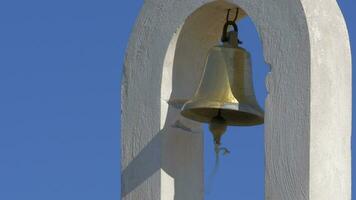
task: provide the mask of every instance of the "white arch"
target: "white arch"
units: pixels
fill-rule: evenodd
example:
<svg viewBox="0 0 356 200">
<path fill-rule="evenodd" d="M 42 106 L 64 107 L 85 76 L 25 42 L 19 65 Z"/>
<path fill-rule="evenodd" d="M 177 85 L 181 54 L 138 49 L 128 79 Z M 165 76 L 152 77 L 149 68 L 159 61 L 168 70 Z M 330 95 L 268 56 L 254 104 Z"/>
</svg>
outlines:
<svg viewBox="0 0 356 200">
<path fill-rule="evenodd" d="M 347 30 L 341 13 L 335 0 L 233 0 L 227 1 L 195 0 L 146 0 L 131 37 L 127 52 L 122 87 L 122 197 L 126 200 L 146 199 L 151 200 L 203 200 L 203 163 L 202 136 L 199 125 L 180 117 L 178 107 L 181 102 L 192 95 L 201 74 L 200 68 L 204 53 L 219 37 L 222 22 L 226 7 L 237 5 L 245 11 L 254 21 L 263 43 L 265 59 L 273 68 L 267 79 L 268 96 L 266 102 L 265 126 L 266 172 L 265 199 L 278 200 L 299 200 L 351 199 L 350 137 L 351 133 L 351 58 Z"/>
</svg>

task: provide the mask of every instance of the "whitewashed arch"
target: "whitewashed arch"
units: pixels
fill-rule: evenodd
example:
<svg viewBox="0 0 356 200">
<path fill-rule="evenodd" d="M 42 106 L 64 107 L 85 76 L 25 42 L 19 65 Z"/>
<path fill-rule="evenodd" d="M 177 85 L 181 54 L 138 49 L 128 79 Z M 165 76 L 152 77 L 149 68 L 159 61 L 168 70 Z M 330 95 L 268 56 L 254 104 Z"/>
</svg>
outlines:
<svg viewBox="0 0 356 200">
<path fill-rule="evenodd" d="M 251 17 L 261 37 L 265 59 L 272 69 L 266 80 L 267 88 L 269 92 L 265 107 L 265 150 L 266 159 L 265 172 L 266 176 L 265 199 L 272 200 L 347 200 L 351 199 L 351 68 L 351 59 L 348 35 L 343 17 L 335 0 L 232 0 L 228 1 L 196 0 L 146 0 L 132 34 L 127 51 L 122 86 L 122 131 L 121 135 L 122 163 L 122 200 L 203 200 L 203 153 L 202 132 L 198 124 L 183 118 L 179 115 L 179 105 L 192 95 L 201 74 L 202 65 L 207 49 L 218 41 L 227 7 L 239 6 Z"/>
</svg>

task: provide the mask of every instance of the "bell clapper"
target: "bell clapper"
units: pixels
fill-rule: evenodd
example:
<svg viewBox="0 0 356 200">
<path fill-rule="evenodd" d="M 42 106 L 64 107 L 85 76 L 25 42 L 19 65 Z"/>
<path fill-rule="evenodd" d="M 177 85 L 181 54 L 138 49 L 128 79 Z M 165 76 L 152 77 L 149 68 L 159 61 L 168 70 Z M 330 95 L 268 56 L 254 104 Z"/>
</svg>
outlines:
<svg viewBox="0 0 356 200">
<path fill-rule="evenodd" d="M 223 134 L 224 134 L 226 130 L 227 124 L 226 120 L 221 116 L 221 109 L 219 109 L 217 115 L 211 119 L 209 126 L 209 128 L 213 136 L 214 140 L 215 161 L 215 164 L 212 172 L 210 176 L 210 182 L 212 182 L 207 185 L 211 185 L 207 189 L 210 190 L 213 180 L 218 171 L 220 162 L 220 152 L 222 151 L 224 156 L 225 155 L 231 152 L 226 148 L 221 146 L 221 138 Z"/>
<path fill-rule="evenodd" d="M 221 115 L 221 109 L 219 109 L 217 115 L 211 119 L 209 126 L 209 128 L 213 135 L 215 144 L 221 145 L 221 136 L 225 133 L 227 125 L 226 121 Z"/>
<path fill-rule="evenodd" d="M 220 151 L 223 151 L 223 156 L 231 152 L 226 148 L 225 147 L 221 147 L 221 139 L 222 135 L 226 132 L 227 123 L 225 119 L 221 116 L 221 108 L 220 110 L 219 108 L 218 113 L 210 122 L 209 128 L 213 135 L 214 141 L 214 147 L 216 158 L 216 164 L 215 168 L 217 169 L 219 164 L 219 155 Z"/>
<path fill-rule="evenodd" d="M 209 128 L 213 136 L 214 141 L 215 161 L 215 165 L 211 174 L 210 178 L 212 182 L 213 181 L 213 179 L 217 173 L 219 168 L 220 160 L 220 152 L 223 152 L 223 155 L 227 155 L 231 152 L 225 147 L 221 147 L 221 139 L 222 135 L 226 132 L 227 124 L 226 120 L 221 116 L 221 109 L 218 109 L 218 112 L 216 116 L 212 118 L 209 124 Z M 213 183 L 211 182 L 211 183 L 207 185 L 209 185 Z"/>
</svg>

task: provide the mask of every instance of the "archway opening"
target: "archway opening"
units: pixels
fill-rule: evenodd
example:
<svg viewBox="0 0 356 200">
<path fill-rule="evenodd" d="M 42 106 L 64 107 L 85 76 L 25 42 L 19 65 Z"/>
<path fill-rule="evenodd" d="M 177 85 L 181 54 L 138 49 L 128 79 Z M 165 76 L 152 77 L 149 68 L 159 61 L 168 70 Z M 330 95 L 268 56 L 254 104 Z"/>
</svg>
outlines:
<svg viewBox="0 0 356 200">
<path fill-rule="evenodd" d="M 264 193 L 264 147 L 263 126 L 249 127 L 245 128 L 239 127 L 230 127 L 223 139 L 223 144 L 231 150 L 231 154 L 221 158 L 220 168 L 213 179 L 210 175 L 214 167 L 215 159 L 211 134 L 205 126 L 187 119 L 180 115 L 180 109 L 183 104 L 194 95 L 202 75 L 207 54 L 209 49 L 220 42 L 222 29 L 225 21 L 227 9 L 237 7 L 236 5 L 222 1 L 216 1 L 203 6 L 191 14 L 177 30 L 173 37 L 167 50 L 163 68 L 163 74 L 161 90 L 161 97 L 163 102 L 161 106 L 161 128 L 170 131 L 164 144 L 169 148 L 169 143 L 180 141 L 186 146 L 193 145 L 204 154 L 204 194 L 206 200 L 219 199 L 227 199 L 231 196 L 252 199 L 263 199 Z M 263 108 L 266 95 L 265 77 L 269 70 L 264 61 L 262 47 L 256 30 L 252 21 L 240 7 L 239 26 L 240 38 L 245 42 L 242 46 L 251 53 L 253 72 L 253 80 L 258 102 Z M 188 191 L 177 175 L 175 179 L 175 200 L 185 199 L 184 193 Z M 166 170 L 173 178 L 175 173 L 180 173 L 179 166 L 167 165 Z M 181 164 L 192 160 L 189 158 L 174 161 Z M 180 129 L 180 133 L 176 131 L 171 131 L 172 128 Z M 203 126 L 204 134 L 199 135 Z M 187 172 L 186 176 L 190 176 L 192 171 Z M 183 133 L 192 134 L 191 138 Z"/>
</svg>

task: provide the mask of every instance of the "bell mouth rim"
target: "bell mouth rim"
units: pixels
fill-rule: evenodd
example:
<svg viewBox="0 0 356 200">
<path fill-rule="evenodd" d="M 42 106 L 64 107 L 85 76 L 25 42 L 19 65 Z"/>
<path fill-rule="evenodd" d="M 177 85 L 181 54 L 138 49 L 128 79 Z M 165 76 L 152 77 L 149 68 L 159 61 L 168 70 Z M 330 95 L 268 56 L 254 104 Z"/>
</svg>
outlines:
<svg viewBox="0 0 356 200">
<path fill-rule="evenodd" d="M 196 104 L 201 104 L 202 102 L 196 103 L 198 102 L 189 102 L 183 105 L 182 109 L 181 110 L 181 115 L 189 119 L 203 123 L 210 123 L 210 120 L 202 115 L 196 114 L 198 113 L 193 111 L 201 110 L 205 109 L 206 110 L 216 110 L 221 109 L 227 111 L 237 112 L 241 114 L 244 113 L 245 115 L 254 116 L 254 120 L 253 120 L 249 122 L 244 121 L 238 122 L 232 122 L 231 120 L 227 120 L 227 124 L 233 126 L 250 126 L 259 125 L 264 123 L 264 112 L 259 106 L 258 108 L 248 105 L 241 103 L 224 103 L 218 102 L 211 101 L 207 102 L 204 102 L 204 106 L 200 106 Z"/>
<path fill-rule="evenodd" d="M 248 55 L 250 55 L 250 53 L 244 48 L 240 46 L 236 47 L 226 46 L 222 44 L 217 44 L 219 45 L 216 45 L 212 47 L 211 46 L 211 50 L 217 48 L 224 48 L 233 50 L 237 51 L 241 51 L 247 54 Z"/>
</svg>

